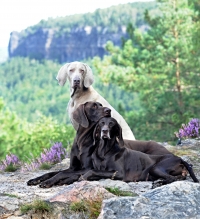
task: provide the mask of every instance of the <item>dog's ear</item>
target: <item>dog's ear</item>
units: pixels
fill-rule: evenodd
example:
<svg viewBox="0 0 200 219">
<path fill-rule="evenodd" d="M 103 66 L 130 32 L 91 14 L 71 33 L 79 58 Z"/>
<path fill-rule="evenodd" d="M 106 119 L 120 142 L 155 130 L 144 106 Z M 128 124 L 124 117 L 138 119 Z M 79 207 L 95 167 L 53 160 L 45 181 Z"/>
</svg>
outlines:
<svg viewBox="0 0 200 219">
<path fill-rule="evenodd" d="M 87 128 L 89 126 L 89 122 L 87 117 L 85 113 L 85 106 L 86 105 L 82 104 L 73 112 L 73 116 L 72 114 L 74 120 L 80 125 L 85 128 Z"/>
<path fill-rule="evenodd" d="M 100 139 L 100 128 L 98 124 L 98 122 L 93 132 L 93 145 L 95 145 L 97 139 Z"/>
<path fill-rule="evenodd" d="M 85 68 L 86 68 L 86 72 L 84 80 L 84 86 L 87 88 L 91 85 L 93 84 L 94 78 L 92 70 L 87 64 L 84 64 Z"/>
<path fill-rule="evenodd" d="M 58 81 L 59 85 L 64 86 L 64 85 L 66 82 L 68 76 L 67 71 L 67 69 L 70 64 L 71 63 L 66 63 L 66 64 L 62 66 L 58 72 L 56 79 Z"/>
<path fill-rule="evenodd" d="M 117 123 L 115 126 L 116 130 L 116 135 L 119 141 L 119 145 L 122 146 L 124 146 L 124 141 L 122 135 L 122 130 L 121 126 Z"/>
</svg>

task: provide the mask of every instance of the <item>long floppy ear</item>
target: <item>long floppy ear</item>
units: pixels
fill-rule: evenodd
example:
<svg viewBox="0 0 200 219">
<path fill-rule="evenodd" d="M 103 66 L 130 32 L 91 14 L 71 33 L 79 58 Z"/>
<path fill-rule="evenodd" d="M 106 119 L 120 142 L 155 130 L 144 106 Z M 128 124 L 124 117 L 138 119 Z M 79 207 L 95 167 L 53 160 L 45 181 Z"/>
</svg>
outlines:
<svg viewBox="0 0 200 219">
<path fill-rule="evenodd" d="M 89 126 L 89 122 L 85 113 L 85 106 L 86 105 L 82 104 L 73 112 L 73 116 L 72 114 L 74 120 L 80 125 L 85 128 L 87 128 Z"/>
<path fill-rule="evenodd" d="M 122 128 L 121 127 L 118 123 L 114 126 L 116 126 L 116 135 L 119 141 L 120 146 L 124 146 L 124 143 L 122 135 Z"/>
<path fill-rule="evenodd" d="M 66 63 L 66 64 L 62 66 L 58 72 L 56 79 L 56 81 L 57 79 L 60 86 L 64 86 L 64 85 L 66 82 L 68 76 L 67 73 L 67 69 L 70 63 Z"/>
<path fill-rule="evenodd" d="M 96 139 L 100 139 L 100 128 L 98 124 L 98 122 L 93 132 L 93 145 L 95 145 L 96 141 Z"/>
<path fill-rule="evenodd" d="M 92 70 L 87 64 L 84 64 L 84 65 L 86 69 L 86 74 L 84 80 L 84 86 L 87 88 L 91 85 L 93 84 L 94 78 Z"/>
</svg>

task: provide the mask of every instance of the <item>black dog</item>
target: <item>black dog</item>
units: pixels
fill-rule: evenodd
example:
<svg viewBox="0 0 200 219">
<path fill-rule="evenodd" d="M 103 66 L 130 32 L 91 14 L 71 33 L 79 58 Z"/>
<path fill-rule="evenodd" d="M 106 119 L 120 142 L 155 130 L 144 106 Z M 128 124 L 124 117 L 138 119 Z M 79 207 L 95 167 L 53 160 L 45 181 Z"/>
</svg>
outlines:
<svg viewBox="0 0 200 219">
<path fill-rule="evenodd" d="M 197 178 L 196 178 L 190 165 L 179 157 L 172 154 L 158 155 L 151 155 L 143 153 L 139 151 L 135 151 L 124 147 L 124 142 L 122 138 L 122 132 L 121 128 L 117 122 L 114 118 L 102 118 L 98 123 L 94 131 L 93 136 L 95 140 L 94 143 L 97 146 L 92 156 L 93 165 L 94 169 L 89 171 L 82 176 L 82 179 L 89 180 L 98 180 L 104 178 L 108 178 L 122 180 L 126 182 L 131 182 L 144 181 L 148 180 L 153 181 L 158 179 L 162 179 L 161 183 L 166 184 L 170 183 L 174 181 L 186 179 L 186 170 L 189 172 L 194 182 L 199 182 Z"/>
<path fill-rule="evenodd" d="M 51 172 L 30 180 L 26 183 L 29 185 L 35 185 L 40 184 L 40 187 L 47 188 L 56 185 L 70 184 L 78 180 L 80 176 L 89 170 L 93 168 L 91 156 L 95 148 L 93 144 L 93 132 L 97 122 L 99 121 L 99 119 L 105 116 L 110 116 L 111 111 L 108 107 L 103 107 L 100 103 L 96 102 L 87 102 L 84 104 L 80 105 L 74 113 L 73 118 L 79 125 L 79 127 L 71 150 L 70 159 L 70 168 L 62 171 Z"/>
</svg>

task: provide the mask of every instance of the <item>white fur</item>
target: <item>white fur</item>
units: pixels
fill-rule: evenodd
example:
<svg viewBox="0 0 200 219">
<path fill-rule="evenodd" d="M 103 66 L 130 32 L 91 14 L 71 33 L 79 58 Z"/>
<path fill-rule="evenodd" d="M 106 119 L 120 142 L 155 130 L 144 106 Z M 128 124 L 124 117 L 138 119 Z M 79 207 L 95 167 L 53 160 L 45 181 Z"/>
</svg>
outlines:
<svg viewBox="0 0 200 219">
<path fill-rule="evenodd" d="M 88 65 L 81 62 L 71 62 L 73 63 L 68 63 L 61 67 L 56 78 L 58 81 L 59 85 L 64 86 L 65 83 L 68 79 L 70 83 L 70 89 L 71 97 L 67 108 L 69 116 L 73 126 L 74 126 L 75 130 L 78 130 L 78 124 L 74 121 L 72 117 L 72 113 L 76 110 L 79 105 L 89 101 L 93 101 L 101 103 L 104 107 L 107 107 L 111 109 L 111 116 L 116 119 L 122 128 L 122 134 L 124 139 L 136 140 L 130 128 L 126 122 L 123 118 L 105 99 L 91 86 L 94 80 L 93 78 L 93 74 L 91 69 Z M 76 90 L 74 94 L 73 81 L 76 78 L 80 79 L 80 88 Z M 84 89 L 84 87 L 86 88 L 88 89 Z"/>
</svg>

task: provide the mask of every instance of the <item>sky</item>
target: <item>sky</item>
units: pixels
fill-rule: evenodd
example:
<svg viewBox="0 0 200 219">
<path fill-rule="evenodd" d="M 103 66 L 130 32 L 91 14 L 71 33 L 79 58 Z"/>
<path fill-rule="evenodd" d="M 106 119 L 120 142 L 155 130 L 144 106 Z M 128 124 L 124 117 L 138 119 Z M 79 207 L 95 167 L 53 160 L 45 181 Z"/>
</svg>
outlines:
<svg viewBox="0 0 200 219">
<path fill-rule="evenodd" d="M 38 23 L 43 19 L 47 19 L 50 17 L 57 17 L 83 13 L 92 12 L 99 8 L 105 8 L 109 7 L 113 5 L 124 4 L 130 2 L 135 2 L 136 0 L 2 0 L 0 2 L 0 47 L 7 47 L 9 42 L 10 33 L 13 31 L 20 31 Z M 146 1 L 144 0 L 138 0 L 136 1 Z"/>
</svg>

